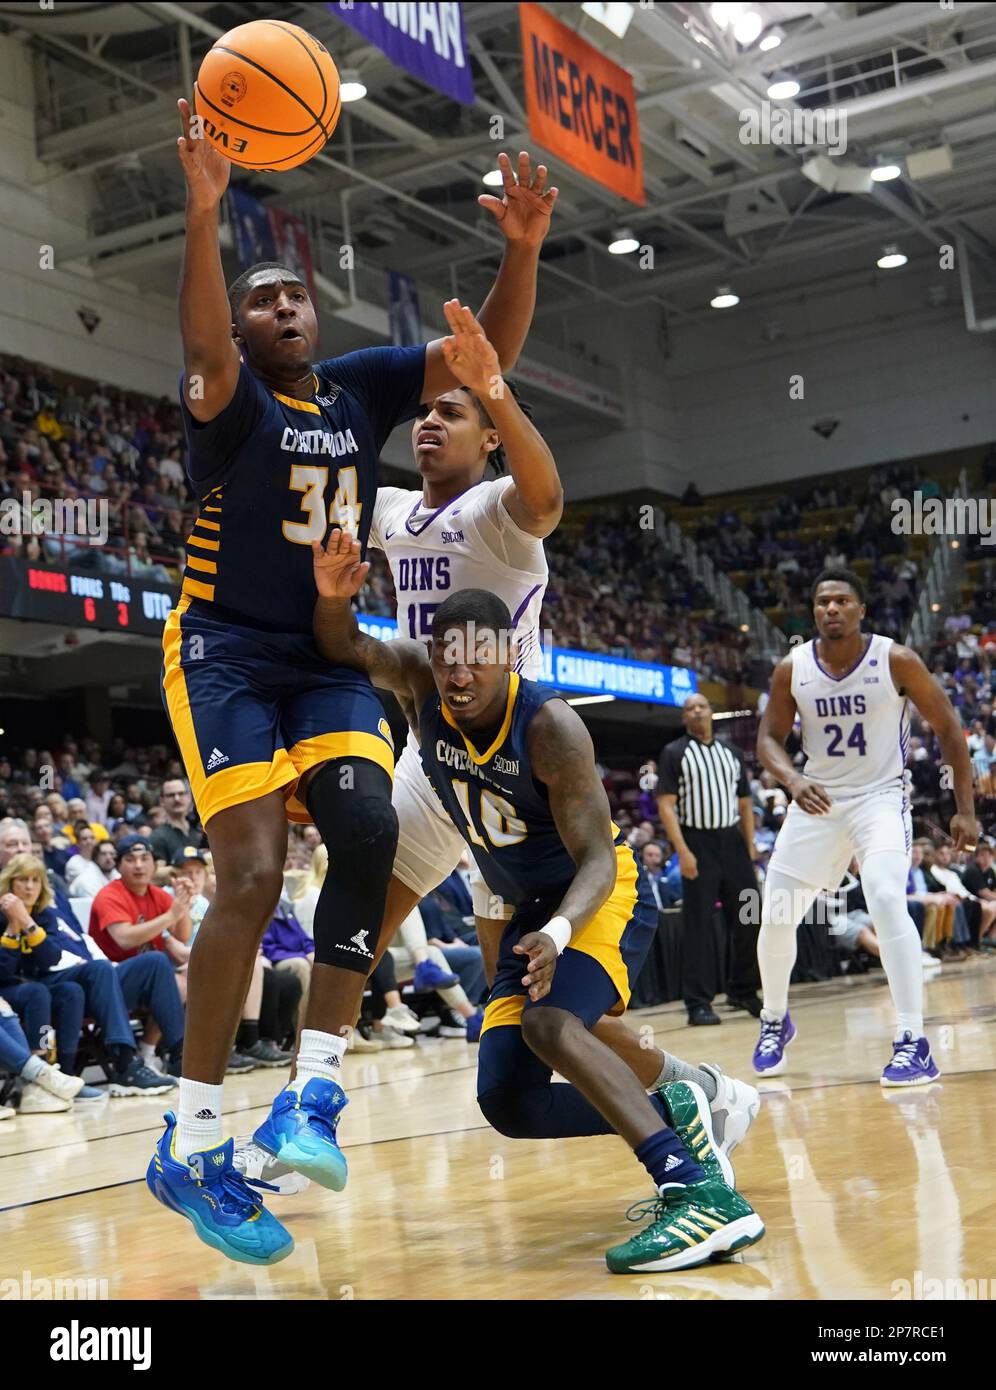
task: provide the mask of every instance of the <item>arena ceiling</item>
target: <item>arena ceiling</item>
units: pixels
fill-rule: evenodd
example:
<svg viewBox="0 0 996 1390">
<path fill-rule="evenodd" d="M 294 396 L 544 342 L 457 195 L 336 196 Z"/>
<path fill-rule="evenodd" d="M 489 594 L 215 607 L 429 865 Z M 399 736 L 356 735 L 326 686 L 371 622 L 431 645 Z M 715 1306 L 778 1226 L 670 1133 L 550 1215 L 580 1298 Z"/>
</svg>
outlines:
<svg viewBox="0 0 996 1390">
<path fill-rule="evenodd" d="M 743 48 L 715 22 L 710 4 L 635 5 L 626 37 L 618 39 L 573 3 L 546 6 L 633 73 L 640 119 L 647 201 L 638 209 L 563 164 L 552 161 L 562 197 L 543 259 L 541 294 L 533 345 L 556 366 L 561 350 L 576 351 L 571 328 L 574 314 L 656 304 L 665 323 L 709 314 L 708 301 L 722 283 L 772 306 L 803 288 L 818 293 L 869 273 L 887 244 L 936 265 L 938 245 L 962 240 L 981 279 L 992 276 L 996 238 L 996 3 L 959 3 L 949 10 L 938 4 L 769 3 L 750 6 L 784 36 L 778 49 Z M 457 292 L 474 303 L 489 284 L 500 239 L 475 201 L 498 147 L 488 139 L 489 118 L 504 116 L 507 149 L 528 146 L 516 4 L 491 1 L 463 5 L 478 101 L 464 108 L 403 73 L 320 4 L 79 4 L 40 14 L 36 3 L 0 3 L 0 25 L 22 36 L 35 52 L 39 177 L 92 182 L 89 235 L 56 255 L 89 264 L 97 278 L 116 277 L 173 296 L 183 215 L 183 183 L 175 155 L 175 96 L 189 90 L 201 56 L 219 34 L 249 19 L 276 13 L 308 28 L 326 43 L 340 67 L 359 70 L 369 94 L 346 110 L 327 152 L 300 170 L 248 179 L 256 195 L 306 216 L 319 264 L 339 287 L 338 247 L 352 238 L 361 252 L 357 293 L 367 293 L 388 265 L 414 275 L 429 298 Z M 830 106 L 847 114 L 847 154 L 804 172 L 814 148 L 741 142 L 742 111 L 760 109 L 770 83 L 784 74 L 800 82 L 799 97 L 774 103 L 792 113 Z M 648 277 L 631 257 L 609 256 L 606 246 L 621 225 L 654 249 L 657 272 Z M 900 164 L 901 177 L 851 193 L 839 188 L 841 165 L 857 174 L 882 161 Z"/>
</svg>

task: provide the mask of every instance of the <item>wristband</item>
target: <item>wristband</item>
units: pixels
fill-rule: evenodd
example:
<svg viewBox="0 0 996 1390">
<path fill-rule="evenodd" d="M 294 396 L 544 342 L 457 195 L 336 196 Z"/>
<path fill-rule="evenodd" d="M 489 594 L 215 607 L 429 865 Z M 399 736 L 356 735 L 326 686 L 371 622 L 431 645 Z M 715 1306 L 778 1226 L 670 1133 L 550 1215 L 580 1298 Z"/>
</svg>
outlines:
<svg viewBox="0 0 996 1390">
<path fill-rule="evenodd" d="M 559 956 L 571 941 L 573 928 L 569 920 L 562 916 L 556 916 L 546 923 L 540 930 L 554 941 Z"/>
</svg>

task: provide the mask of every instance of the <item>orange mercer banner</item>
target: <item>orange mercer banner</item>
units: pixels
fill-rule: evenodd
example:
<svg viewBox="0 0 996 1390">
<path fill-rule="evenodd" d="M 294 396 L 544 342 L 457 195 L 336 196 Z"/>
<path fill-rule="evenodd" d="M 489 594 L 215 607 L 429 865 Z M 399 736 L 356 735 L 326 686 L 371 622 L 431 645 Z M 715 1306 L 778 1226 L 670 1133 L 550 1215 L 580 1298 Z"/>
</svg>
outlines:
<svg viewBox="0 0 996 1390">
<path fill-rule="evenodd" d="M 534 3 L 519 4 L 526 101 L 530 132 L 534 140 L 575 168 L 639 206 L 645 204 L 640 137 L 631 75 Z"/>
</svg>

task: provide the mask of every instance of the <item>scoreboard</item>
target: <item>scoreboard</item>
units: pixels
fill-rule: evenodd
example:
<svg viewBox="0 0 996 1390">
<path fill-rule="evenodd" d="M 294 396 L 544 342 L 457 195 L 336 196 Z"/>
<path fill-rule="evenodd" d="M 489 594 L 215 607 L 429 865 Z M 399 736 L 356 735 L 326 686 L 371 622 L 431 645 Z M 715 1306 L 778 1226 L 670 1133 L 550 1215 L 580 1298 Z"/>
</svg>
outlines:
<svg viewBox="0 0 996 1390">
<path fill-rule="evenodd" d="M 165 620 L 176 601 L 176 590 L 169 585 L 133 577 L 114 578 L 80 573 L 30 562 L 17 557 L 0 557 L 0 617 L 56 623 L 69 627 L 135 633 L 160 637 Z"/>
</svg>

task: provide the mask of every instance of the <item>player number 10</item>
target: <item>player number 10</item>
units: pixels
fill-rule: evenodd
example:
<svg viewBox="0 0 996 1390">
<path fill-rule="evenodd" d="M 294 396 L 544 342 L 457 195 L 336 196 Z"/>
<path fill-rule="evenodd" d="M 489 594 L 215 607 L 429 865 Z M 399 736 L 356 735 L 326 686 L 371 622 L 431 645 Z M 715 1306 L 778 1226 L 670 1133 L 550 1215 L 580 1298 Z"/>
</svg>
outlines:
<svg viewBox="0 0 996 1390">
<path fill-rule="evenodd" d="M 499 848 L 519 843 L 526 837 L 527 831 L 525 823 L 515 815 L 514 807 L 506 800 L 477 785 L 480 796 L 480 821 L 493 846 Z M 487 849 L 487 842 L 478 834 L 475 823 L 470 811 L 470 789 L 466 780 L 453 781 L 453 787 L 465 819 L 473 843 Z"/>
</svg>

